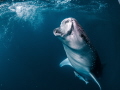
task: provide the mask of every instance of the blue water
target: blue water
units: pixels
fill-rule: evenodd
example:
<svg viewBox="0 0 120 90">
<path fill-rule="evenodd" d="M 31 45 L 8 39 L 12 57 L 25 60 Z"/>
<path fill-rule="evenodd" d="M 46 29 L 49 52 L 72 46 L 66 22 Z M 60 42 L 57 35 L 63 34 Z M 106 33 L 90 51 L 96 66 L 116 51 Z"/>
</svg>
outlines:
<svg viewBox="0 0 120 90">
<path fill-rule="evenodd" d="M 117 0 L 90 0 L 86 1 L 82 0 L 56 0 L 22 1 L 13 1 L 7 0 L 0 3 L 0 90 L 99 90 L 98 86 L 92 81 L 87 85 L 82 81 L 78 80 L 75 76 L 71 67 L 66 66 L 62 68 L 59 67 L 59 63 L 66 57 L 64 50 L 61 43 L 53 34 L 53 30 L 60 25 L 60 22 L 65 18 L 69 17 L 73 17 L 77 19 L 84 29 L 94 46 L 97 50 L 104 68 L 102 75 L 98 80 L 101 84 L 102 90 L 120 90 L 120 49 L 120 10 L 120 6 Z"/>
</svg>

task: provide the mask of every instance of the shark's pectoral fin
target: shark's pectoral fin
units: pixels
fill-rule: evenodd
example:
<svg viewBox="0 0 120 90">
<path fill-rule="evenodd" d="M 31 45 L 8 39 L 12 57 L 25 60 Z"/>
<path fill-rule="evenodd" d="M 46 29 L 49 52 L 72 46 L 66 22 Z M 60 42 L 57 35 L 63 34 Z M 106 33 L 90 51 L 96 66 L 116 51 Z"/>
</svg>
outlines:
<svg viewBox="0 0 120 90">
<path fill-rule="evenodd" d="M 65 65 L 71 65 L 69 66 L 73 67 L 69 61 L 67 57 L 65 60 L 64 60 L 60 63 L 60 67 L 63 67 Z"/>
<path fill-rule="evenodd" d="M 79 79 L 83 81 L 87 84 L 89 83 L 89 82 L 76 72 L 74 71 L 75 76 L 79 78 Z"/>
<path fill-rule="evenodd" d="M 101 87 L 99 83 L 95 77 L 93 77 L 95 76 L 91 74 L 91 73 L 89 73 L 92 78 L 95 82 L 95 84 L 96 82 L 100 89 L 101 90 Z"/>
</svg>

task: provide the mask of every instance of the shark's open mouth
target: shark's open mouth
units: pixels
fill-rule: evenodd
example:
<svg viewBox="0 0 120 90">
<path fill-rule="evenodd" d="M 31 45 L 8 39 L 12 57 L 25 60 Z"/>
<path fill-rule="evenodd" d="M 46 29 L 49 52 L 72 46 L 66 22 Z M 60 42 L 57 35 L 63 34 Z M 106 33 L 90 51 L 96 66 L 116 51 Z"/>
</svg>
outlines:
<svg viewBox="0 0 120 90">
<path fill-rule="evenodd" d="M 62 33 L 61 32 L 60 28 L 57 28 L 53 30 L 54 35 L 57 36 L 61 36 Z"/>
</svg>

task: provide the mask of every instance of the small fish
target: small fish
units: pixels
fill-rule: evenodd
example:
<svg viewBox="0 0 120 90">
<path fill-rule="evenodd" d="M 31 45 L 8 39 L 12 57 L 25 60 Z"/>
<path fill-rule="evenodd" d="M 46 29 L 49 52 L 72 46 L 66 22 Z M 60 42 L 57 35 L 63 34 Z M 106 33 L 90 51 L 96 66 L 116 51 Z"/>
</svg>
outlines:
<svg viewBox="0 0 120 90">
<path fill-rule="evenodd" d="M 100 75 L 101 69 L 101 63 L 98 55 L 97 52 L 90 42 L 90 41 L 87 36 L 86 34 L 80 25 L 77 21 L 76 19 L 72 18 L 67 18 L 65 19 L 61 22 L 61 23 L 60 27 L 56 28 L 53 32 L 56 37 L 58 37 L 58 38 L 62 43 L 67 56 L 67 58 L 60 63 L 60 67 L 67 65 L 71 66 L 74 70 L 74 72 L 75 76 L 79 78 L 79 79 L 83 81 L 87 84 L 89 83 L 89 80 L 92 80 L 99 86 L 100 90 L 101 90 L 101 87 L 99 83 L 96 78 Z"/>
</svg>

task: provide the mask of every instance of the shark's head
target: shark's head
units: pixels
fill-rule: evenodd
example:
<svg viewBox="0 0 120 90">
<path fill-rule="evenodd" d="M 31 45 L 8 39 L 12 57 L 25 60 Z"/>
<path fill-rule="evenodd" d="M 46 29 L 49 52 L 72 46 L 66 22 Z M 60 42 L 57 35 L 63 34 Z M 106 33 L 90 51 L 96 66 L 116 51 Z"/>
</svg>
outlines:
<svg viewBox="0 0 120 90">
<path fill-rule="evenodd" d="M 81 26 L 80 25 L 77 21 L 76 19 L 72 18 L 67 18 L 65 19 L 61 22 L 60 27 L 57 28 L 53 31 L 54 35 L 58 37 L 63 43 L 64 44 L 70 47 L 70 48 L 77 49 L 81 47 L 82 45 L 80 44 L 84 44 L 82 42 L 84 41 L 84 37 L 86 37 L 83 31 Z"/>
<path fill-rule="evenodd" d="M 73 21 L 72 23 L 73 19 L 74 18 L 66 18 L 68 19 L 64 19 L 61 23 L 60 27 L 56 28 L 53 32 L 55 36 L 64 37 L 65 37 L 71 34 L 73 27 Z"/>
</svg>

